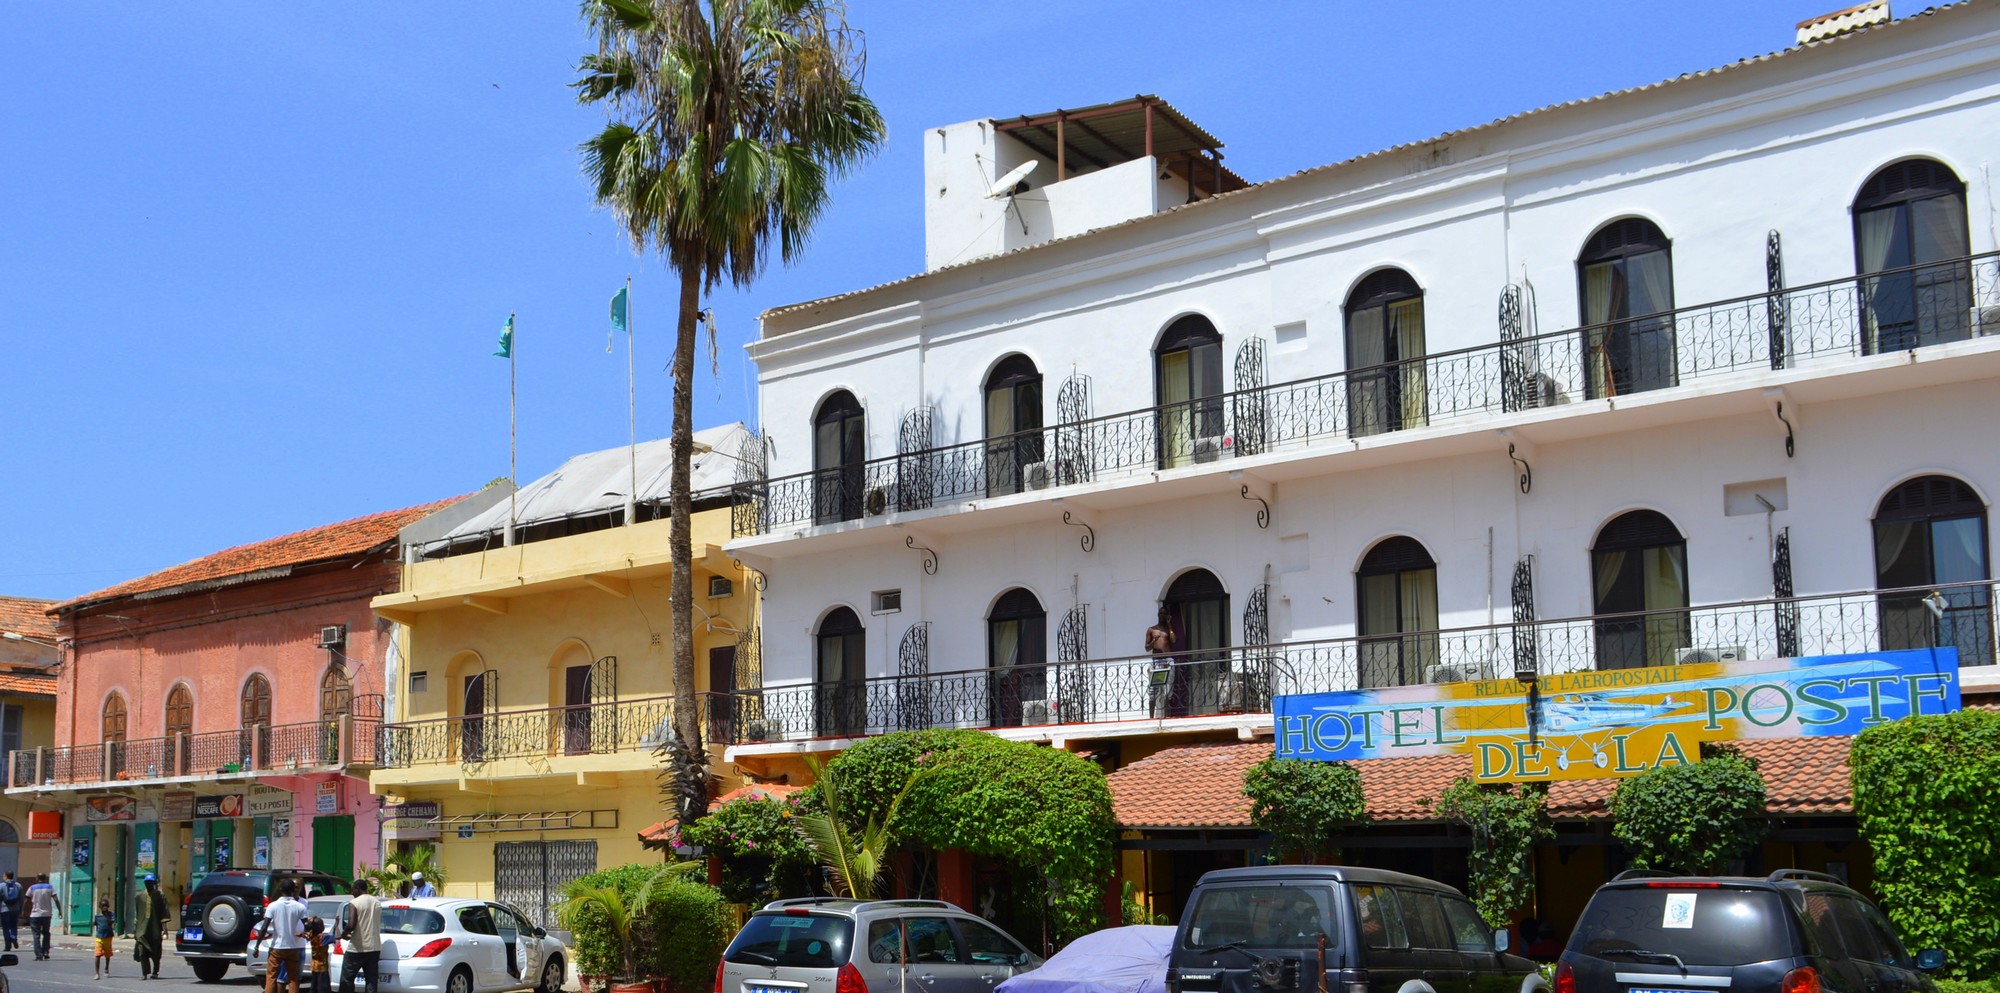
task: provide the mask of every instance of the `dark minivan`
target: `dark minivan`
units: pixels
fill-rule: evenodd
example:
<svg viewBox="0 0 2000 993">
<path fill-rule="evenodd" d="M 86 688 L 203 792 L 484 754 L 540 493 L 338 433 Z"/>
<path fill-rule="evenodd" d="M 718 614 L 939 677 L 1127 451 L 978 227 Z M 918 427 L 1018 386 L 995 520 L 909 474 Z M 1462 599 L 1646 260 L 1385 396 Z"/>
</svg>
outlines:
<svg viewBox="0 0 2000 993">
<path fill-rule="evenodd" d="M 1169 993 L 1270 993 L 1325 990 L 1347 993 L 1400 990 L 1413 981 L 1438 993 L 1531 993 L 1548 989 L 1533 961 L 1504 953 L 1505 936 L 1490 931 L 1468 900 L 1456 889 L 1435 881 L 1391 871 L 1352 867 L 1285 865 L 1216 870 L 1202 875 L 1188 901 L 1167 966 Z"/>
<path fill-rule="evenodd" d="M 1943 966 L 1942 952 L 1907 953 L 1890 921 L 1871 902 L 1830 875 L 1787 868 L 1765 877 L 1686 877 L 1634 869 L 1601 886 L 1590 900 L 1556 968 L 1555 993 L 1686 993 L 1725 989 L 1732 993 L 1933 993 L 1935 986 L 1924 972 Z"/>
<path fill-rule="evenodd" d="M 269 902 L 277 897 L 281 883 L 288 878 L 297 882 L 299 898 L 347 892 L 347 882 L 330 876 L 305 870 L 228 869 L 211 872 L 201 878 L 184 903 L 175 943 L 175 953 L 186 959 L 200 982 L 216 982 L 223 978 L 231 964 L 246 965 L 252 928 L 260 921 Z"/>
</svg>

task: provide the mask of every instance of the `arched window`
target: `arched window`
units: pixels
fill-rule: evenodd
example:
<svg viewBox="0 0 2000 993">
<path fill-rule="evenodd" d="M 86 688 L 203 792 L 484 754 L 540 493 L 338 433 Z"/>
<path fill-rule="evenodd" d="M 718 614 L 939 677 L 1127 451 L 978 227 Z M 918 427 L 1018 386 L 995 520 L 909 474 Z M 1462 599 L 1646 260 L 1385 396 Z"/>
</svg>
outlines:
<svg viewBox="0 0 2000 993">
<path fill-rule="evenodd" d="M 352 685 L 340 663 L 335 663 L 328 668 L 321 681 L 319 712 L 321 721 L 333 721 L 341 717 L 350 715 L 352 711 Z"/>
<path fill-rule="evenodd" d="M 1206 569 L 1193 569 L 1177 577 L 1169 586 L 1160 604 L 1175 638 L 1168 681 L 1156 680 L 1156 689 L 1166 691 L 1155 696 L 1154 712 L 1159 716 L 1180 716 L 1217 713 L 1221 708 L 1221 684 L 1228 670 L 1229 624 L 1229 597 L 1221 581 Z"/>
<path fill-rule="evenodd" d="M 1896 162 L 1880 170 L 1863 185 L 1852 206 L 1858 273 L 1889 273 L 1862 280 L 1864 353 L 1891 352 L 1969 337 L 1972 291 L 1965 185 L 1951 169 L 1933 160 L 1920 158 Z"/>
<path fill-rule="evenodd" d="M 1670 243 L 1657 226 L 1641 218 L 1625 218 L 1606 224 L 1587 241 L 1577 261 L 1584 328 L 1582 346 L 1587 371 L 1588 395 L 1594 398 L 1622 395 L 1673 386 L 1677 381 Z"/>
<path fill-rule="evenodd" d="M 1873 525 L 1878 588 L 1909 590 L 1906 594 L 1880 597 L 1880 628 L 1884 650 L 1956 646 L 1961 666 L 1990 664 L 1994 659 L 1990 590 L 1981 582 L 1990 578 L 1986 508 L 1975 492 L 1961 480 L 1933 475 L 1910 480 L 1890 492 L 1878 506 Z M 1931 589 L 1941 593 L 1940 616 L 1925 604 Z"/>
<path fill-rule="evenodd" d="M 861 517 L 865 493 L 865 415 L 858 401 L 851 392 L 840 390 L 827 397 L 819 407 L 814 420 L 815 518 L 818 524 L 857 519 Z"/>
<path fill-rule="evenodd" d="M 1359 679 L 1363 687 L 1410 685 L 1430 679 L 1432 669 L 1438 666 L 1438 615 L 1435 561 L 1417 540 L 1406 536 L 1394 536 L 1377 543 L 1363 559 L 1357 571 L 1358 634 L 1362 637 Z"/>
<path fill-rule="evenodd" d="M 1604 527 L 1592 549 L 1592 562 L 1597 664 L 1601 670 L 1672 664 L 1679 649 L 1689 647 L 1689 603 L 1685 539 L 1669 519 L 1652 510 L 1635 510 L 1619 516 Z"/>
<path fill-rule="evenodd" d="M 270 683 L 262 674 L 250 676 L 244 684 L 240 699 L 240 714 L 243 731 L 243 768 L 262 768 L 268 765 L 270 758 L 272 707 L 272 693 Z"/>
<path fill-rule="evenodd" d="M 1350 431 L 1360 437 L 1427 423 L 1427 413 L 1423 357 L 1425 353 L 1423 292 L 1413 278 L 1400 269 L 1383 269 L 1364 278 L 1349 295 L 1345 307 Z"/>
<path fill-rule="evenodd" d="M 110 770 L 115 773 L 125 770 L 125 748 L 124 743 L 127 739 L 128 725 L 128 712 L 126 702 L 122 694 L 114 692 L 105 700 L 101 717 L 101 741 L 108 756 Z"/>
<path fill-rule="evenodd" d="M 1039 465 L 1044 459 L 1042 378 L 1031 359 L 1017 353 L 1002 360 L 990 373 L 984 385 L 987 489 L 990 496 L 1015 493 L 1030 485 L 1036 488 L 1048 485 L 1047 467 Z M 1026 478 L 1031 471 L 1040 474 L 1035 480 Z"/>
<path fill-rule="evenodd" d="M 828 614 L 821 622 L 816 635 L 817 705 L 817 735 L 822 737 L 865 733 L 869 725 L 865 678 L 865 630 L 854 611 L 840 606 Z"/>
<path fill-rule="evenodd" d="M 1160 410 L 1159 456 L 1162 467 L 1174 467 L 1212 460 L 1222 454 L 1225 429 L 1221 395 L 1224 391 L 1221 355 L 1221 336 L 1207 318 L 1189 314 L 1173 322 L 1163 334 L 1156 349 L 1156 403 Z"/>
<path fill-rule="evenodd" d="M 193 708 L 192 695 L 186 684 L 178 683 L 172 687 L 167 697 L 164 715 L 164 725 L 169 749 L 177 749 L 177 775 L 189 775 L 191 768 L 190 755 L 180 736 L 193 734 Z"/>
<path fill-rule="evenodd" d="M 1047 677 L 1044 667 L 1047 657 L 1046 611 L 1031 591 L 1017 587 L 1002 595 L 987 616 L 988 646 L 988 666 L 992 669 L 989 720 L 993 726 L 1014 726 L 1053 723 L 1055 719 L 1047 705 Z"/>
</svg>

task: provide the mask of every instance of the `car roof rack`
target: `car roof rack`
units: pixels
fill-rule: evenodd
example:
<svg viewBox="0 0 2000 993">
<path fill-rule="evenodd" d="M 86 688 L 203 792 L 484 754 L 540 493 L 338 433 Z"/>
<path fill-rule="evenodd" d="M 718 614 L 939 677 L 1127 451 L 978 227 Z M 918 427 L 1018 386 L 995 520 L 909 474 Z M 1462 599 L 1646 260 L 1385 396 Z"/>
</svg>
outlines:
<svg viewBox="0 0 2000 993">
<path fill-rule="evenodd" d="M 1613 881 L 1621 881 L 1629 879 L 1648 878 L 1674 878 L 1681 875 L 1660 870 L 1641 868 L 1631 868 L 1623 871 L 1613 877 Z"/>
<path fill-rule="evenodd" d="M 781 899 L 764 904 L 764 909 L 770 909 L 797 906 L 808 906 L 821 905 L 837 902 L 859 902 L 850 897 L 817 896 L 813 897 L 793 898 Z"/>
<path fill-rule="evenodd" d="M 1767 877 L 1767 881 L 1775 883 L 1787 879 L 1803 879 L 1831 883 L 1844 886 L 1849 885 L 1846 881 L 1828 873 L 1792 868 L 1775 870 Z"/>
</svg>

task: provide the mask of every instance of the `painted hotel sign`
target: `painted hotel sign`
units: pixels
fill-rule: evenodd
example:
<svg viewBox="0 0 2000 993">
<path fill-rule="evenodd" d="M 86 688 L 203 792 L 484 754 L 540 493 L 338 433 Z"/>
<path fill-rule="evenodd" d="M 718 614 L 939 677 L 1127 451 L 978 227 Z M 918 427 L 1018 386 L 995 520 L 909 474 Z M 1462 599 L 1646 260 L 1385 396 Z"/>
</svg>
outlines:
<svg viewBox="0 0 2000 993">
<path fill-rule="evenodd" d="M 1720 663 L 1703 663 L 1545 676 L 1532 700 L 1525 685 L 1512 679 L 1281 696 L 1274 703 L 1277 756 L 1330 762 L 1456 753 L 1472 756 L 1478 780 L 1494 782 L 1600 778 L 1635 775 L 1652 768 L 1696 761 L 1701 742 L 1753 738 L 1852 735 L 1872 725 L 1910 715 L 1953 712 L 1961 708 L 1955 648 Z"/>
</svg>

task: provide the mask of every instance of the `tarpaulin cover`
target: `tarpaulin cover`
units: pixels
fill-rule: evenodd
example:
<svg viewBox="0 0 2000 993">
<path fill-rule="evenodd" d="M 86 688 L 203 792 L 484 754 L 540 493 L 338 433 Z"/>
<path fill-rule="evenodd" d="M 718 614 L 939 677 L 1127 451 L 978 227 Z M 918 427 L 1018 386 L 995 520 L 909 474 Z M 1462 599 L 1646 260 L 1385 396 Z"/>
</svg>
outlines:
<svg viewBox="0 0 2000 993">
<path fill-rule="evenodd" d="M 1175 927 L 1142 925 L 1107 929 L 1080 937 L 1034 971 L 1010 978 L 997 985 L 997 993 L 1164 993 L 1167 963 L 1176 932 Z"/>
</svg>

